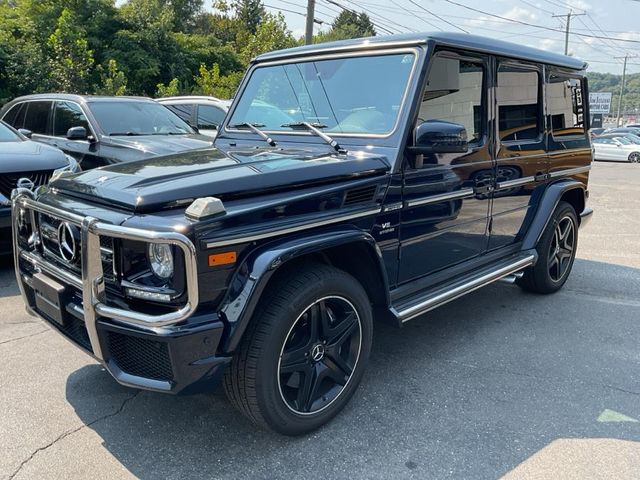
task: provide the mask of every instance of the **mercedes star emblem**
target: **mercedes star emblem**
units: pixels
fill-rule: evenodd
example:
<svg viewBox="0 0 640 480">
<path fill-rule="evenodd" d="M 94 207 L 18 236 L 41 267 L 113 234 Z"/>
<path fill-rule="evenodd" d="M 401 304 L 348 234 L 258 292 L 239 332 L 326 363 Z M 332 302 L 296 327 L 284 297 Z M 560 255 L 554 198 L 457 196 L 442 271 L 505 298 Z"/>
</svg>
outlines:
<svg viewBox="0 0 640 480">
<path fill-rule="evenodd" d="M 79 234 L 77 227 L 67 222 L 62 222 L 58 227 L 57 235 L 58 237 L 58 246 L 61 257 L 68 262 L 73 262 L 76 258 Z"/>
<path fill-rule="evenodd" d="M 17 180 L 16 185 L 17 188 L 24 188 L 33 191 L 33 190 L 35 186 L 34 182 L 30 179 L 25 177 L 22 177 Z"/>
</svg>

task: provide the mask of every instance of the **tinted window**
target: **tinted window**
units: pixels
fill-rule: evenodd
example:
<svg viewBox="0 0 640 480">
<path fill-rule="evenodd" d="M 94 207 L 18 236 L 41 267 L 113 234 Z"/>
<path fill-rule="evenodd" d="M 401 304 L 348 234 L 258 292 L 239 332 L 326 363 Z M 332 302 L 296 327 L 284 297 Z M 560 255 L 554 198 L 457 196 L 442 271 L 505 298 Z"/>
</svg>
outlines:
<svg viewBox="0 0 640 480">
<path fill-rule="evenodd" d="M 549 78 L 549 83 L 546 89 L 547 101 L 547 107 L 550 117 L 550 121 L 554 137 L 576 135 L 584 135 L 586 131 L 583 96 L 583 88 L 581 78 L 572 78 L 567 76 L 552 74 Z"/>
<path fill-rule="evenodd" d="M 19 118 L 22 122 L 24 119 L 24 115 L 19 115 L 20 111 L 24 105 L 24 103 L 20 103 L 13 106 L 4 116 L 3 120 L 10 125 L 15 127 L 17 123 L 16 120 Z M 19 129 L 22 125 L 20 123 Z"/>
<path fill-rule="evenodd" d="M 164 105 L 177 115 L 184 121 L 191 124 L 192 113 L 194 105 L 190 104 L 173 104 L 169 105 Z"/>
<path fill-rule="evenodd" d="M 230 125 L 252 123 L 268 130 L 289 131 L 297 127 L 286 124 L 305 122 L 320 124 L 327 132 L 374 134 L 388 133 L 394 128 L 415 58 L 413 54 L 396 54 L 354 57 L 301 62 L 258 67 L 252 73 L 232 115 Z"/>
<path fill-rule="evenodd" d="M 470 143 L 477 143 L 481 140 L 483 133 L 483 112 L 487 109 L 484 104 L 483 87 L 485 72 L 482 63 L 463 60 L 441 56 L 436 56 L 432 60 L 428 81 L 428 85 L 424 93 L 419 112 L 419 123 L 429 120 L 437 120 L 455 123 L 464 126 Z"/>
<path fill-rule="evenodd" d="M 52 101 L 35 101 L 31 102 L 27 102 L 27 108 L 24 127 L 35 134 L 48 134 L 47 127 L 50 110 L 52 105 Z"/>
<path fill-rule="evenodd" d="M 226 113 L 222 109 L 212 106 L 202 105 L 198 105 L 198 120 L 197 124 L 198 128 L 203 129 L 217 129 L 223 120 Z"/>
<path fill-rule="evenodd" d="M 189 134 L 194 132 L 191 127 L 165 106 L 155 102 L 129 101 L 123 100 L 121 101 L 102 101 L 90 103 L 90 108 L 98 124 L 107 135 L 156 135 Z"/>
<path fill-rule="evenodd" d="M 498 70 L 497 93 L 499 124 L 499 136 L 501 140 L 508 141 L 534 139 L 538 138 L 541 128 L 541 110 L 539 74 L 535 71 L 527 70 L 516 66 L 506 65 L 501 65 Z"/>
<path fill-rule="evenodd" d="M 0 142 L 13 142 L 21 140 L 19 136 L 7 126 L 0 122 Z"/>
<path fill-rule="evenodd" d="M 54 136 L 66 136 L 68 130 L 73 127 L 83 126 L 89 135 L 90 133 L 88 122 L 79 105 L 71 102 L 56 102 L 56 106 L 54 114 Z"/>
</svg>

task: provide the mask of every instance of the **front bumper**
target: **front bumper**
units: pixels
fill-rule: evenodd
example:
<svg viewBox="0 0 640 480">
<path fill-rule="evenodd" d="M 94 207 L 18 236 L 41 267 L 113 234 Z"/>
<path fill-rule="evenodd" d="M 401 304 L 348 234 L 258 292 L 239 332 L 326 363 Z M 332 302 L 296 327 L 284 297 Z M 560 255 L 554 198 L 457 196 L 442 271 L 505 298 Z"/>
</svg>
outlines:
<svg viewBox="0 0 640 480">
<path fill-rule="evenodd" d="M 38 202 L 25 193 L 15 197 L 13 203 L 14 239 L 14 256 L 17 280 L 28 312 L 43 319 L 68 339 L 102 363 L 118 382 L 128 386 L 169 393 L 194 393 L 213 389 L 231 358 L 216 353 L 224 330 L 224 324 L 216 314 L 196 312 L 198 301 L 197 277 L 194 246 L 185 236 L 174 232 L 143 231 L 104 223 L 89 217 L 82 217 Z M 185 305 L 173 311 L 156 315 L 133 311 L 112 305 L 108 300 L 103 277 L 100 247 L 100 235 L 136 240 L 171 243 L 184 251 L 187 299 Z M 77 225 L 81 230 L 81 278 L 49 262 L 34 249 L 20 248 L 18 221 L 18 209 L 31 215 L 32 225 L 36 225 L 35 212 L 46 213 Z"/>
</svg>

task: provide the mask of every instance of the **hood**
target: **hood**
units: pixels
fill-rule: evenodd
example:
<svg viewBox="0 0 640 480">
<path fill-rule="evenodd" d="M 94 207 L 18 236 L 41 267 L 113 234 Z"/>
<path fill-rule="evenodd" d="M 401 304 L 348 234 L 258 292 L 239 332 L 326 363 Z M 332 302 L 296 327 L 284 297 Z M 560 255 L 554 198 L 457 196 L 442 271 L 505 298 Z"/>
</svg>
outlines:
<svg viewBox="0 0 640 480">
<path fill-rule="evenodd" d="M 100 203 L 120 206 L 138 212 L 147 212 L 188 203 L 197 197 L 213 196 L 227 200 L 297 189 L 315 185 L 367 176 L 384 174 L 389 168 L 384 158 L 376 155 L 358 152 L 350 155 L 321 154 L 299 150 L 289 150 L 255 149 L 225 153 L 214 148 L 203 150 L 187 152 L 182 154 L 148 159 L 100 168 L 56 180 L 52 186 L 71 195 L 91 198 Z"/>
<path fill-rule="evenodd" d="M 33 141 L 18 141 L 14 142 L 0 142 L 0 174 L 23 172 L 43 171 L 44 170 L 50 171 L 68 165 L 68 161 L 62 151 L 54 147 Z"/>
<path fill-rule="evenodd" d="M 196 134 L 189 134 L 187 135 L 155 135 L 133 136 L 116 136 L 104 137 L 104 142 L 114 146 L 137 150 L 146 155 L 151 156 L 168 155 L 191 150 L 211 147 L 213 142 L 212 138 L 204 135 Z"/>
</svg>

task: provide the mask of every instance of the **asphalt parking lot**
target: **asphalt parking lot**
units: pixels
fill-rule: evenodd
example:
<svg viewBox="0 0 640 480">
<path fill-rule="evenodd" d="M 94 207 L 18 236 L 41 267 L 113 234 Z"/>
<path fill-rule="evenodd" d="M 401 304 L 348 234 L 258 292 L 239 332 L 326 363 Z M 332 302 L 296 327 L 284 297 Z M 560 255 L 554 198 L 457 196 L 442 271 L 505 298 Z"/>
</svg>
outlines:
<svg viewBox="0 0 640 480">
<path fill-rule="evenodd" d="M 211 396 L 173 397 L 119 387 L 101 367 L 39 321 L 25 314 L 8 260 L 0 268 L 0 479 L 75 478 L 288 478 L 331 479 L 354 478 L 640 478 L 640 165 L 597 163 L 591 174 L 590 188 L 594 219 L 581 233 L 575 270 L 562 292 L 546 297 L 523 293 L 515 286 L 497 283 L 409 323 L 402 331 L 377 324 L 371 363 L 359 392 L 344 412 L 329 425 L 307 437 L 287 438 L 256 430 L 230 407 L 222 392 Z"/>
</svg>

